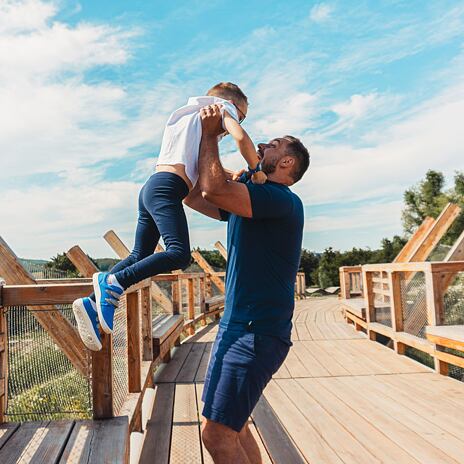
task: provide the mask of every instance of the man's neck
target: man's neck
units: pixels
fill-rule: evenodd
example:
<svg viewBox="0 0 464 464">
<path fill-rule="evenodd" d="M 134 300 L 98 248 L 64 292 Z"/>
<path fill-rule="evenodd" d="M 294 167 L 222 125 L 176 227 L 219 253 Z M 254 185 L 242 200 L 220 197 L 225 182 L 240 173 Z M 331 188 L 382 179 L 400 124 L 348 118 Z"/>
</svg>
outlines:
<svg viewBox="0 0 464 464">
<path fill-rule="evenodd" d="M 267 177 L 269 181 L 277 183 L 288 186 L 293 184 L 289 181 L 288 176 L 284 176 L 280 173 L 274 172 L 269 174 L 268 173 Z"/>
</svg>

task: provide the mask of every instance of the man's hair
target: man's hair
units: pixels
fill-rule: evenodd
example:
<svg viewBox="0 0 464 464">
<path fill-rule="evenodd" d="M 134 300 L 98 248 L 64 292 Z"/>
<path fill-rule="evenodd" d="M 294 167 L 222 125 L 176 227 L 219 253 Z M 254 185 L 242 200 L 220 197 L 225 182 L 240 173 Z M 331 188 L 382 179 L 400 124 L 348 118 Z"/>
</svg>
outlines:
<svg viewBox="0 0 464 464">
<path fill-rule="evenodd" d="M 208 90 L 207 95 L 210 96 L 216 96 L 222 98 L 226 100 L 232 100 L 235 102 L 242 102 L 248 105 L 248 101 L 247 97 L 239 87 L 235 84 L 228 82 L 222 82 L 217 84 Z"/>
<path fill-rule="evenodd" d="M 298 138 L 288 135 L 282 137 L 290 142 L 286 148 L 286 154 L 294 157 L 297 161 L 292 171 L 292 177 L 295 182 L 299 181 L 307 170 L 309 166 L 310 162 L 310 155 L 308 150 Z"/>
</svg>

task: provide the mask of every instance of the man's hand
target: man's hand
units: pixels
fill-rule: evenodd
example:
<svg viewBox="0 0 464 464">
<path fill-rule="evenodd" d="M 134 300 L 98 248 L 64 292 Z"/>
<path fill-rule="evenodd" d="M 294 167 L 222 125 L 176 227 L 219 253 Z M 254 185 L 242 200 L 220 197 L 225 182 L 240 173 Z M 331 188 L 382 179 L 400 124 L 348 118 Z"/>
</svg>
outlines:
<svg viewBox="0 0 464 464">
<path fill-rule="evenodd" d="M 202 130 L 204 135 L 209 136 L 217 136 L 224 132 L 224 128 L 222 126 L 222 117 L 219 105 L 215 104 L 214 105 L 210 105 L 201 109 L 200 114 L 202 125 Z"/>
</svg>

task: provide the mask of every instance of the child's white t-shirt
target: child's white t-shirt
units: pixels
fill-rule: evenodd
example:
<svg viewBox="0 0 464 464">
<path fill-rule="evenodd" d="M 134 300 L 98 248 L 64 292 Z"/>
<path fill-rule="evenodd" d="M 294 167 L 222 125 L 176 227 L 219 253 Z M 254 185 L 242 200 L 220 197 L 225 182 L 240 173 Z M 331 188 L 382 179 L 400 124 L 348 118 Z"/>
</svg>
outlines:
<svg viewBox="0 0 464 464">
<path fill-rule="evenodd" d="M 221 98 L 212 96 L 189 97 L 187 104 L 173 112 L 168 119 L 164 132 L 160 153 L 158 158 L 157 165 L 165 165 L 184 164 L 186 174 L 194 187 L 199 177 L 198 166 L 199 149 L 202 135 L 202 129 L 200 115 L 200 111 L 203 107 L 214 104 L 222 104 L 221 112 L 225 110 L 236 120 L 239 121 L 238 113 L 236 107 L 230 102 Z"/>
</svg>

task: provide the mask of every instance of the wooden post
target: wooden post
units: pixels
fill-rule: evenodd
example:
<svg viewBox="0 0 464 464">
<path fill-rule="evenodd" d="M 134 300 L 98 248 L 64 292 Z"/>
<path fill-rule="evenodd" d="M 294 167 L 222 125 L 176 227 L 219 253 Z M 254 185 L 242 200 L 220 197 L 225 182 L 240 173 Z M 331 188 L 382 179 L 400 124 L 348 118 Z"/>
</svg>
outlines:
<svg viewBox="0 0 464 464">
<path fill-rule="evenodd" d="M 194 298 L 194 283 L 193 278 L 189 278 L 188 281 L 188 319 L 192 321 L 195 317 Z M 194 335 L 195 333 L 195 328 L 192 324 L 189 328 L 189 335 Z"/>
<path fill-rule="evenodd" d="M 393 261 L 393 263 L 405 262 L 409 262 L 412 254 L 414 251 L 422 241 L 426 234 L 428 234 L 436 221 L 431 217 L 426 217 L 420 226 L 416 230 L 402 249 L 398 254 Z"/>
<path fill-rule="evenodd" d="M 84 376 L 88 375 L 87 362 L 87 354 L 86 349 L 75 328 L 65 316 L 54 306 L 30 306 L 31 313 L 44 329 L 77 370 Z M 5 279 L 6 283 L 12 285 L 19 284 L 34 285 L 37 283 L 29 273 L 23 268 L 15 254 L 9 247 L 4 240 L 0 236 L 0 275 Z M 51 309 L 48 311 L 39 311 L 39 309 Z"/>
<path fill-rule="evenodd" d="M 138 296 L 137 292 L 132 292 L 126 294 L 127 302 L 127 311 L 126 315 L 127 319 L 127 335 L 128 373 L 128 389 L 130 393 L 136 393 L 141 391 L 141 351 L 140 328 L 140 308 L 138 302 Z"/>
<path fill-rule="evenodd" d="M 389 272 L 388 274 L 390 295 L 390 305 L 392 326 L 393 332 L 401 332 L 404 330 L 403 323 L 403 311 L 401 287 L 401 274 L 396 272 Z M 404 344 L 400 343 L 393 339 L 394 349 L 399 354 L 404 354 L 405 350 Z"/>
<path fill-rule="evenodd" d="M 426 285 L 427 317 L 429 326 L 443 325 L 444 307 L 444 287 L 443 282 L 447 275 L 444 273 L 432 272 L 428 269 L 425 273 Z M 444 375 L 448 375 L 448 364 L 434 356 L 435 369 L 437 372 Z M 438 350 L 438 348 L 435 344 L 435 349 Z"/>
<path fill-rule="evenodd" d="M 199 280 L 199 293 L 200 303 L 199 301 L 200 307 L 200 311 L 201 313 L 205 314 L 206 310 L 205 288 L 205 277 L 200 277 Z M 201 325 L 206 325 L 206 316 L 204 316 L 201 321 Z"/>
<path fill-rule="evenodd" d="M 376 318 L 375 312 L 374 299 L 373 285 L 372 278 L 372 273 L 367 271 L 363 271 L 363 283 L 365 291 L 365 306 L 368 335 L 371 340 L 376 340 L 376 336 L 375 332 L 369 330 L 369 322 L 375 322 Z"/>
<path fill-rule="evenodd" d="M 114 417 L 113 396 L 113 346 L 112 335 L 102 332 L 101 337 L 102 349 L 99 351 L 91 351 L 92 361 L 92 386 L 93 408 L 93 419 L 105 419 Z"/>
<path fill-rule="evenodd" d="M 5 416 L 7 408 L 8 390 L 8 334 L 5 310 L 2 305 L 2 288 L 5 284 L 4 280 L 0 278 L 0 424 L 5 422 Z"/>
<path fill-rule="evenodd" d="M 346 299 L 350 299 L 351 296 L 350 291 L 350 278 L 348 270 L 341 266 L 340 271 L 340 289 L 342 298 Z"/>
<path fill-rule="evenodd" d="M 110 418 L 114 416 L 113 397 L 113 340 L 112 335 L 100 331 L 102 347 L 102 351 L 91 351 L 92 361 L 92 385 L 93 407 L 93 419 L 99 419 Z M 80 274 L 86 277 L 90 277 L 99 270 L 78 245 L 70 249 L 67 253 L 68 258 L 73 262 Z"/>
<path fill-rule="evenodd" d="M 172 314 L 175 315 L 180 314 L 181 304 L 181 297 L 180 293 L 181 291 L 179 283 L 179 280 L 175 280 L 177 281 L 172 281 Z"/>
<path fill-rule="evenodd" d="M 151 287 L 147 286 L 140 290 L 140 301 L 142 317 L 142 326 L 143 348 L 143 361 L 149 361 L 153 360 L 153 337 L 152 318 L 151 291 Z"/>
</svg>

